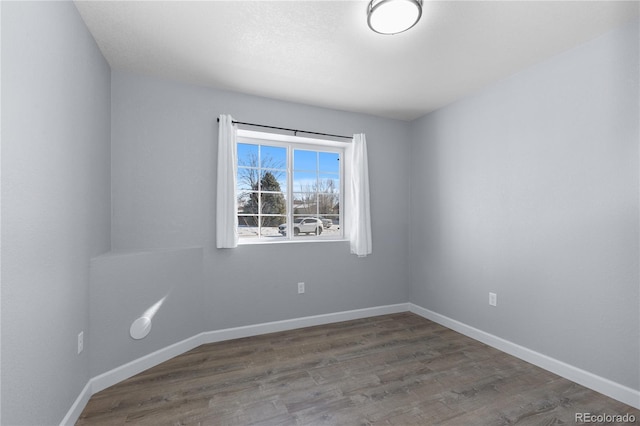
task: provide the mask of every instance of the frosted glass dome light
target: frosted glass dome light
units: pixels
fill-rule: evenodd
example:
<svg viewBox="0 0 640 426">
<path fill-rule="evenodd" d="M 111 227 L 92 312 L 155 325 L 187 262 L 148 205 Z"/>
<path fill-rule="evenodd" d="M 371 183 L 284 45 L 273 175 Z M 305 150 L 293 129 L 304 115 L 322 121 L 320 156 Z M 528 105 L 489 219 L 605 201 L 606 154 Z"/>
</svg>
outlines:
<svg viewBox="0 0 640 426">
<path fill-rule="evenodd" d="M 377 33 L 391 35 L 403 32 L 413 27 L 419 20 L 422 14 L 422 0 L 371 0 L 368 7 L 367 14 L 368 16 L 367 21 L 370 28 Z"/>
</svg>

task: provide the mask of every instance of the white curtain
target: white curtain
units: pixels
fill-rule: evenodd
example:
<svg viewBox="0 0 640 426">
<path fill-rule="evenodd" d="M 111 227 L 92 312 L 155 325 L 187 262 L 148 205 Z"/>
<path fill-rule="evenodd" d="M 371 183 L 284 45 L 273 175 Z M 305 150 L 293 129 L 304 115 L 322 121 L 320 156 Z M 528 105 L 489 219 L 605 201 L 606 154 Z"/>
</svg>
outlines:
<svg viewBox="0 0 640 426">
<path fill-rule="evenodd" d="M 351 145 L 349 149 L 350 153 L 350 189 L 349 193 L 350 197 L 350 241 L 351 253 L 355 254 L 360 257 L 364 257 L 372 253 L 372 244 L 370 210 L 370 200 L 366 138 L 364 134 L 355 134 Z"/>
<path fill-rule="evenodd" d="M 237 147 L 236 142 L 237 128 L 233 123 L 233 118 L 229 115 L 220 115 L 219 120 L 218 145 L 216 221 L 216 244 L 217 248 L 232 248 L 237 247 L 238 241 L 238 235 L 237 230 L 238 224 L 236 194 L 235 195 L 237 170 Z"/>
</svg>

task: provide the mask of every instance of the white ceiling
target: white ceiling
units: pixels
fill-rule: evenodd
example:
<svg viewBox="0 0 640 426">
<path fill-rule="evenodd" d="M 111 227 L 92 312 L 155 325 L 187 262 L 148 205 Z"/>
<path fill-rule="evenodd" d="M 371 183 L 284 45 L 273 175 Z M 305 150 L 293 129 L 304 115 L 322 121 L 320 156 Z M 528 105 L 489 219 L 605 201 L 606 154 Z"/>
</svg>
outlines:
<svg viewBox="0 0 640 426">
<path fill-rule="evenodd" d="M 366 25 L 367 1 L 129 1 L 75 1 L 77 7 L 111 67 L 272 98 L 405 120 L 411 120 L 452 102 L 547 58 L 593 38 L 640 15 L 638 1 L 425 1 L 422 20 L 411 31 L 391 36 L 374 33 Z"/>
</svg>

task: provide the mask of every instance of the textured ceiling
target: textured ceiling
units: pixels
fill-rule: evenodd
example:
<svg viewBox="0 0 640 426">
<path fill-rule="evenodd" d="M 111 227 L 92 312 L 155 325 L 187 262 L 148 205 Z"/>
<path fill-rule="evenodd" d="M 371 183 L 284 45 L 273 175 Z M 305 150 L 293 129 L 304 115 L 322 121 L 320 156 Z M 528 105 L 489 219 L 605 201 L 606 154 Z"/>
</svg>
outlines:
<svg viewBox="0 0 640 426">
<path fill-rule="evenodd" d="M 593 38 L 640 15 L 638 1 L 425 1 L 423 18 L 412 30 L 387 37 L 373 32 L 366 25 L 367 1 L 75 1 L 77 7 L 112 69 L 126 70 L 278 99 L 405 120 L 411 120 L 477 91 L 524 68 Z"/>
</svg>

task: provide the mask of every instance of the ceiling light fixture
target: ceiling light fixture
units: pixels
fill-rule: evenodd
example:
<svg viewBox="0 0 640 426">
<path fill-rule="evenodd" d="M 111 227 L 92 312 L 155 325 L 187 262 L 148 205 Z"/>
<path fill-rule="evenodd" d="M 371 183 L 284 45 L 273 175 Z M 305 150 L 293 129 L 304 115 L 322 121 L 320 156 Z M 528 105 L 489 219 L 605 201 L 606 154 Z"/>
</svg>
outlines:
<svg viewBox="0 0 640 426">
<path fill-rule="evenodd" d="M 403 32 L 413 27 L 419 20 L 422 14 L 422 0 L 371 0 L 368 7 L 367 14 L 367 21 L 370 28 L 377 33 L 391 35 Z"/>
</svg>

